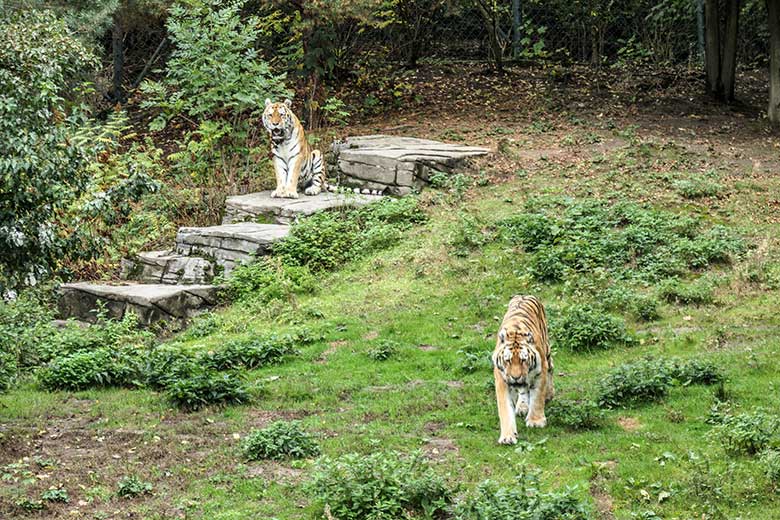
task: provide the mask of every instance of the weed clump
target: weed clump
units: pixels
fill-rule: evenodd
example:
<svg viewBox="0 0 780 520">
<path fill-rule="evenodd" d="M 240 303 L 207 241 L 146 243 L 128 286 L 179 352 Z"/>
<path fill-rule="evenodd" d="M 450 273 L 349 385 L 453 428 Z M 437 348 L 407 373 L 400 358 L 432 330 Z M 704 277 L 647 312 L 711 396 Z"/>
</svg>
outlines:
<svg viewBox="0 0 780 520">
<path fill-rule="evenodd" d="M 149 494 L 152 492 L 153 486 L 150 482 L 143 481 L 138 477 L 134 475 L 126 476 L 121 479 L 118 484 L 117 495 L 122 498 L 134 498 L 145 494 Z"/>
<path fill-rule="evenodd" d="M 490 480 L 483 481 L 473 493 L 456 506 L 454 516 L 455 520 L 489 520 L 523 518 L 546 520 L 560 519 L 575 520 L 586 520 L 592 517 L 592 513 L 584 500 L 577 496 L 576 491 L 570 488 L 556 491 L 542 491 L 537 471 L 524 470 L 516 477 L 514 485 L 507 487 Z"/>
<path fill-rule="evenodd" d="M 288 336 L 278 338 L 274 337 L 262 339 L 250 338 L 243 340 L 235 340 L 227 342 L 224 348 L 206 353 L 199 357 L 198 362 L 205 367 L 219 371 L 243 368 L 252 369 L 281 362 L 285 357 L 293 355 L 297 352 L 295 348 L 294 338 Z"/>
<path fill-rule="evenodd" d="M 165 387 L 165 395 L 172 404 L 185 411 L 195 411 L 209 405 L 242 404 L 250 400 L 249 392 L 240 376 L 233 373 L 220 373 L 208 370 L 200 370 L 185 377 L 169 380 Z"/>
<path fill-rule="evenodd" d="M 780 426 L 778 418 L 761 411 L 733 415 L 727 414 L 722 416 L 719 423 L 714 426 L 712 434 L 728 453 L 754 455 L 768 447 L 770 442 L 776 435 Z"/>
<path fill-rule="evenodd" d="M 45 491 L 41 494 L 41 500 L 46 502 L 55 503 L 69 503 L 69 496 L 67 490 L 60 488 L 52 488 Z"/>
<path fill-rule="evenodd" d="M 13 384 L 16 378 L 18 369 L 17 364 L 17 356 L 10 352 L 4 352 L 0 351 L 0 393 L 7 392 Z"/>
<path fill-rule="evenodd" d="M 601 382 L 598 388 L 597 401 L 600 406 L 610 408 L 633 405 L 660 400 L 666 396 L 673 381 L 669 372 L 663 364 L 651 359 L 646 359 L 639 361 L 620 365 L 611 371 Z"/>
<path fill-rule="evenodd" d="M 723 188 L 720 184 L 702 176 L 692 176 L 686 179 L 680 179 L 672 181 L 672 188 L 683 198 L 692 200 L 707 197 L 716 197 L 722 192 Z"/>
<path fill-rule="evenodd" d="M 226 282 L 226 297 L 235 300 L 241 300 L 249 298 L 257 299 L 262 302 L 269 302 L 273 300 L 285 300 L 296 294 L 310 293 L 316 290 L 317 286 L 316 279 L 307 266 L 287 265 L 277 258 L 266 258 L 250 264 L 239 266 L 231 272 L 231 276 Z"/>
<path fill-rule="evenodd" d="M 714 293 L 712 284 L 709 281 L 701 279 L 691 282 L 686 283 L 676 279 L 671 279 L 662 283 L 659 290 L 659 294 L 661 298 L 670 303 L 689 305 L 704 305 L 714 303 Z"/>
<path fill-rule="evenodd" d="M 462 257 L 466 257 L 472 252 L 482 247 L 491 242 L 494 238 L 494 234 L 490 228 L 476 217 L 468 213 L 463 212 L 459 216 L 458 222 L 454 226 L 447 239 L 450 248 L 455 256 Z"/>
<path fill-rule="evenodd" d="M 433 471 L 419 452 L 412 457 L 406 457 L 396 452 L 378 452 L 368 455 L 349 454 L 335 459 L 324 457 L 319 460 L 307 490 L 315 496 L 321 511 L 328 506 L 333 517 L 342 520 L 395 520 L 401 518 L 435 518 L 444 514 L 451 499 L 451 493 L 444 480 Z"/>
<path fill-rule="evenodd" d="M 772 485 L 776 486 L 780 485 L 780 450 L 774 449 L 767 449 L 761 453 L 760 462 L 765 474 Z"/>
<path fill-rule="evenodd" d="M 47 365 L 38 370 L 37 374 L 38 380 L 42 387 L 48 390 L 62 390 L 77 391 L 97 387 L 137 387 L 142 385 L 142 363 L 139 353 L 128 349 L 114 350 L 107 348 L 101 348 L 91 351 L 79 351 L 72 354 L 56 358 Z"/>
<path fill-rule="evenodd" d="M 254 431 L 249 434 L 243 444 L 242 449 L 245 458 L 249 460 L 276 460 L 309 458 L 319 455 L 320 449 L 313 437 L 302 429 L 300 422 L 296 421 L 276 421 L 263 429 Z"/>
<path fill-rule="evenodd" d="M 384 361 L 396 355 L 400 349 L 399 344 L 393 341 L 387 340 L 382 340 L 370 348 L 367 352 L 368 357 L 376 361 Z"/>
<path fill-rule="evenodd" d="M 606 312 L 600 308 L 589 305 L 575 305 L 565 311 L 561 317 L 553 322 L 551 327 L 558 346 L 576 352 L 588 352 L 610 348 L 614 346 L 632 344 L 635 340 L 628 332 L 623 320 Z"/>
<path fill-rule="evenodd" d="M 719 368 L 712 362 L 696 359 L 686 360 L 688 361 L 673 360 L 669 363 L 668 368 L 670 374 L 677 382 L 683 386 L 688 386 L 694 384 L 699 384 L 710 385 L 719 384 L 725 381 L 725 377 Z"/>
<path fill-rule="evenodd" d="M 562 426 L 568 429 L 575 430 L 595 430 L 603 427 L 604 415 L 604 411 L 598 404 L 590 400 L 572 400 L 556 398 L 546 405 L 546 414 L 552 425 Z"/>
</svg>

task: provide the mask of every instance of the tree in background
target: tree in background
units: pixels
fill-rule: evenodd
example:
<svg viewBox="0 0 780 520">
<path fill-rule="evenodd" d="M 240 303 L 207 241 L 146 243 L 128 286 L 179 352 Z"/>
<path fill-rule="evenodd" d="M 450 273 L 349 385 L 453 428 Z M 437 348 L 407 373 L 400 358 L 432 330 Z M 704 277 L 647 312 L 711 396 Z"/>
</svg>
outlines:
<svg viewBox="0 0 780 520">
<path fill-rule="evenodd" d="M 710 95 L 725 101 L 734 101 L 734 95 L 736 71 L 739 17 L 741 5 L 741 0 L 706 0 L 705 7 L 705 66 L 707 90 Z"/>
<path fill-rule="evenodd" d="M 780 125 L 780 0 L 767 0 L 767 7 L 769 19 L 770 39 L 770 58 L 769 67 L 770 71 L 769 76 L 770 80 L 769 91 L 768 118 L 775 125 Z"/>
<path fill-rule="evenodd" d="M 85 73 L 94 69 L 97 60 L 71 32 L 63 21 L 50 12 L 19 10 L 4 14 L 0 19 L 0 251 L 0 295 L 26 284 L 33 284 L 49 274 L 69 251 L 69 239 L 60 219 L 67 207 L 81 195 L 89 182 L 85 171 L 86 153 L 73 139 L 72 114 L 75 101 L 72 97 Z"/>
</svg>

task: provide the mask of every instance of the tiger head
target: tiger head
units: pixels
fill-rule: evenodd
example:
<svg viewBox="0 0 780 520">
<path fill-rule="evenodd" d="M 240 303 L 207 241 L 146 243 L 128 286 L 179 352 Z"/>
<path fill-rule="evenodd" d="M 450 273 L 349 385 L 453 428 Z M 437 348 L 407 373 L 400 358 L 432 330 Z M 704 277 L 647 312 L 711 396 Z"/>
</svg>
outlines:
<svg viewBox="0 0 780 520">
<path fill-rule="evenodd" d="M 499 331 L 497 348 L 493 355 L 493 364 L 501 373 L 505 381 L 509 384 L 525 384 L 529 373 L 537 369 L 539 362 L 532 332 L 514 327 L 503 328 Z"/>
<path fill-rule="evenodd" d="M 274 103 L 269 99 L 265 99 L 265 108 L 263 114 L 263 123 L 266 129 L 269 133 L 272 141 L 277 142 L 281 142 L 288 138 L 293 125 L 293 114 L 291 110 L 292 101 L 287 99 L 282 103 Z"/>
</svg>

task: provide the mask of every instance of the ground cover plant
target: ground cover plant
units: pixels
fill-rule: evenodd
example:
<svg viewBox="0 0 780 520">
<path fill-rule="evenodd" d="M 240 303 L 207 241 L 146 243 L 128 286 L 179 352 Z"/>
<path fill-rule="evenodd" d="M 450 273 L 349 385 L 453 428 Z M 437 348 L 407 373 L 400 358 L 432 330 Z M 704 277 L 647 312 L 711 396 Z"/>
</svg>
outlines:
<svg viewBox="0 0 780 520">
<path fill-rule="evenodd" d="M 278 460 L 315 457 L 320 453 L 319 446 L 312 436 L 303 430 L 301 424 L 296 421 L 277 421 L 262 429 L 250 432 L 243 442 L 242 449 L 244 456 L 249 460 L 263 460 L 267 459 Z"/>
</svg>

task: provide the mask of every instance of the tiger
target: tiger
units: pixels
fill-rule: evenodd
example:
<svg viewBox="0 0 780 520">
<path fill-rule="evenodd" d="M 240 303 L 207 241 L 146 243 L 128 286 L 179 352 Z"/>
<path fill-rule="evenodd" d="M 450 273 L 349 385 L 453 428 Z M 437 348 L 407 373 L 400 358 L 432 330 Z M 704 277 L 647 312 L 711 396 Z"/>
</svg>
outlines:
<svg viewBox="0 0 780 520">
<path fill-rule="evenodd" d="M 500 423 L 500 431 L 499 444 L 515 444 L 517 440 L 517 428 L 515 416 L 526 415 L 525 423 L 527 427 L 546 427 L 545 404 L 554 397 L 553 374 L 553 361 L 550 348 L 545 310 L 539 299 L 533 296 L 516 295 L 511 299 L 497 336 L 497 343 L 492 358 L 497 404 Z"/>
<path fill-rule="evenodd" d="M 304 130 L 299 120 L 291 110 L 292 102 L 288 98 L 282 103 L 273 103 L 270 99 L 266 99 L 262 120 L 271 140 L 271 151 L 276 178 L 276 188 L 270 197 L 298 199 L 298 189 L 303 189 L 305 194 L 311 196 L 319 194 L 326 186 L 326 177 L 322 153 L 318 150 L 311 148 L 305 137 Z"/>
</svg>

